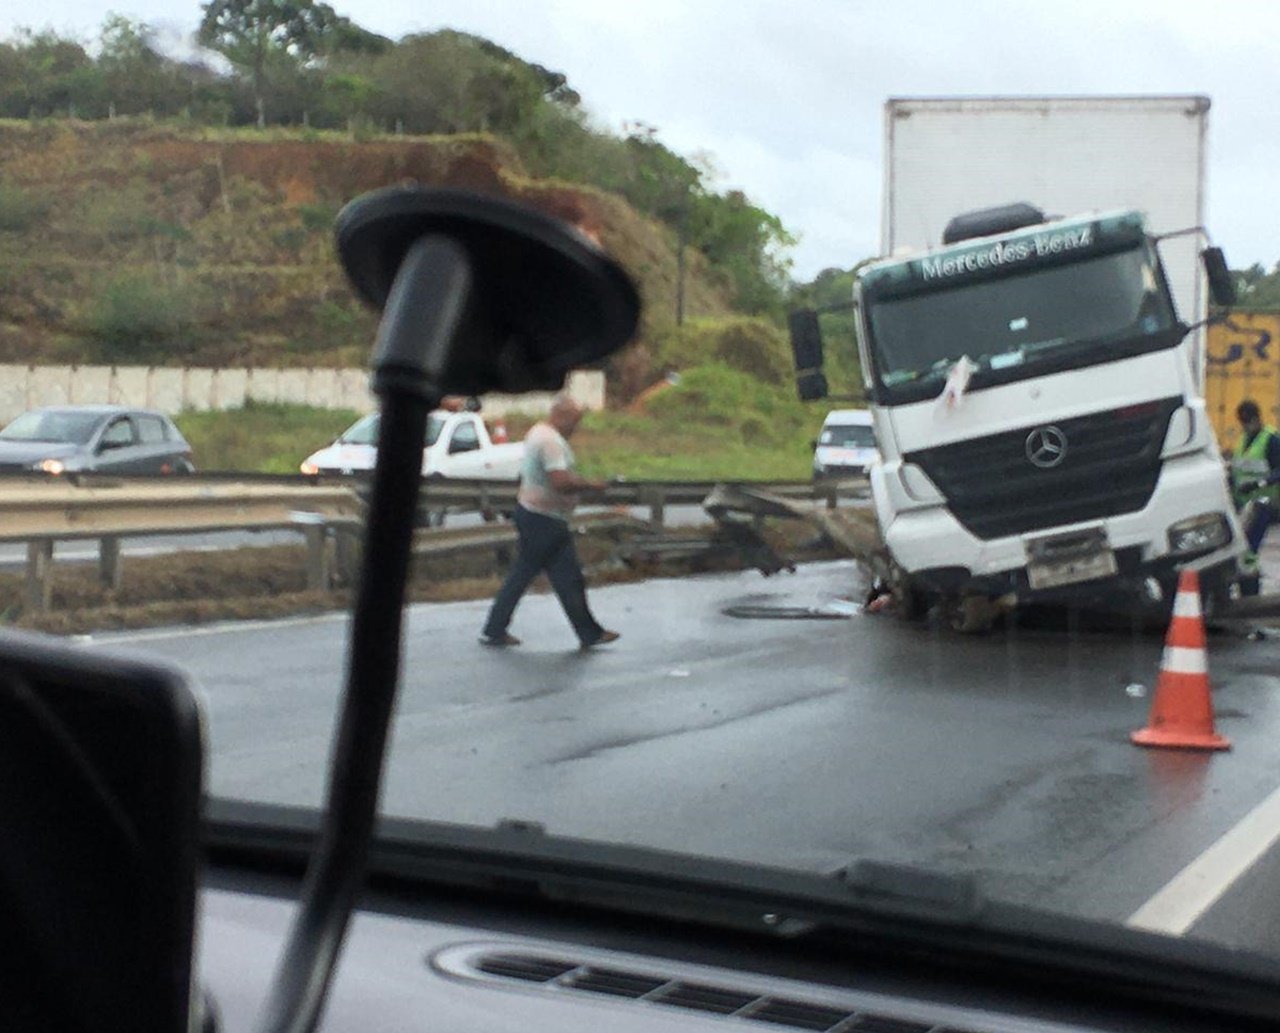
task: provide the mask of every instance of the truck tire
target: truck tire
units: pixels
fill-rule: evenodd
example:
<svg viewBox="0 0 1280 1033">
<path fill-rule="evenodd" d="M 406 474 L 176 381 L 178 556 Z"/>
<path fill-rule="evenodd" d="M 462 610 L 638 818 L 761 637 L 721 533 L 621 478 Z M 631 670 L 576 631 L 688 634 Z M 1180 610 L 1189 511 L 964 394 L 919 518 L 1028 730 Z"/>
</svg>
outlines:
<svg viewBox="0 0 1280 1033">
<path fill-rule="evenodd" d="M 923 620 L 929 612 L 931 601 L 927 592 L 904 571 L 895 565 L 892 570 L 888 587 L 894 598 L 894 610 L 899 617 L 905 621 L 916 622 Z"/>
<path fill-rule="evenodd" d="M 1225 564 L 1200 573 L 1200 598 L 1202 615 L 1207 620 L 1225 612 L 1231 604 L 1231 590 L 1236 581 L 1236 573 L 1232 565 Z M 1174 572 L 1158 578 L 1163 597 L 1158 607 L 1157 617 L 1166 625 L 1171 618 L 1179 581 L 1178 573 Z"/>
</svg>

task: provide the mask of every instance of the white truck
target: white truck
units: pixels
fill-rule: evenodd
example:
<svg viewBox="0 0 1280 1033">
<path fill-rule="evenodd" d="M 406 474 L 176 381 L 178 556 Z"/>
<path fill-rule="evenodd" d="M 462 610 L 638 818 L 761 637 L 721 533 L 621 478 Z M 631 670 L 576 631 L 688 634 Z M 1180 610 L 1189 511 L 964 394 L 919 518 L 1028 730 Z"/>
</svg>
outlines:
<svg viewBox="0 0 1280 1033">
<path fill-rule="evenodd" d="M 882 259 L 860 267 L 854 287 L 861 364 L 882 458 L 870 473 L 876 516 L 893 565 L 893 590 L 908 613 L 940 599 L 958 612 L 966 598 L 1033 600 L 1159 601 L 1168 598 L 1181 566 L 1196 565 L 1208 600 L 1220 599 L 1235 577 L 1243 540 L 1203 397 L 1203 353 L 1195 327 L 1207 305 L 1201 270 L 1205 97 L 1098 99 L 890 100 L 887 109 Z M 802 398 L 823 391 L 816 314 L 791 317 Z M 1203 251 L 1217 303 L 1229 302 L 1230 280 L 1220 250 Z"/>
<path fill-rule="evenodd" d="M 514 481 L 519 479 L 524 450 L 521 442 L 494 441 L 489 427 L 477 412 L 437 410 L 429 414 L 421 469 L 423 478 L 451 478 Z M 371 414 L 360 419 L 329 445 L 309 455 L 299 466 L 303 474 L 349 474 L 371 471 L 375 465 L 379 415 Z M 444 522 L 444 510 L 427 507 L 425 521 L 436 526 Z"/>
<path fill-rule="evenodd" d="M 422 477 L 445 477 L 471 479 L 518 480 L 523 456 L 523 443 L 494 442 L 484 420 L 476 412 L 436 410 L 429 414 L 422 463 Z M 348 474 L 372 470 L 375 463 L 379 416 L 373 413 L 360 419 L 329 445 L 309 455 L 299 466 L 303 474 Z"/>
<path fill-rule="evenodd" d="M 812 474 L 814 482 L 866 476 L 868 471 L 880 458 L 876 446 L 873 417 L 868 409 L 837 409 L 829 412 L 825 418 L 819 436 L 813 443 L 814 452 Z"/>
</svg>

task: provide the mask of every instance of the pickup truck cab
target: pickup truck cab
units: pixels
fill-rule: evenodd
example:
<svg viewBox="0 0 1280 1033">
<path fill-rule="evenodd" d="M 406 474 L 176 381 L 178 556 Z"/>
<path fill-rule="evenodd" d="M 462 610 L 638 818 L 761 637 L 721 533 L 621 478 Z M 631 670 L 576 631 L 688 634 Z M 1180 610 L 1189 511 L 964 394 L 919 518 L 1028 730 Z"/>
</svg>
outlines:
<svg viewBox="0 0 1280 1033">
<path fill-rule="evenodd" d="M 475 412 L 436 410 L 429 415 L 421 468 L 422 476 L 473 479 L 518 480 L 523 454 L 523 443 L 495 442 L 485 421 Z M 372 414 L 362 418 L 345 431 L 331 444 L 309 455 L 299 467 L 304 474 L 348 474 L 373 470 L 375 460 L 380 416 Z"/>
</svg>

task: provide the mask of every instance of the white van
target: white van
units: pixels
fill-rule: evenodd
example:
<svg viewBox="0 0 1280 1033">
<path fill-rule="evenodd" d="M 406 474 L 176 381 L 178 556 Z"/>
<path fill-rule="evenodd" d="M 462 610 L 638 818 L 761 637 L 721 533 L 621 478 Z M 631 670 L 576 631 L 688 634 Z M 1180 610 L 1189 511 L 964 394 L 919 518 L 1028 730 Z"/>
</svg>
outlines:
<svg viewBox="0 0 1280 1033">
<path fill-rule="evenodd" d="M 814 443 L 813 476 L 814 480 L 833 479 L 865 476 L 872 465 L 880 460 L 871 411 L 862 409 L 845 409 L 828 412 L 819 437 Z"/>
</svg>

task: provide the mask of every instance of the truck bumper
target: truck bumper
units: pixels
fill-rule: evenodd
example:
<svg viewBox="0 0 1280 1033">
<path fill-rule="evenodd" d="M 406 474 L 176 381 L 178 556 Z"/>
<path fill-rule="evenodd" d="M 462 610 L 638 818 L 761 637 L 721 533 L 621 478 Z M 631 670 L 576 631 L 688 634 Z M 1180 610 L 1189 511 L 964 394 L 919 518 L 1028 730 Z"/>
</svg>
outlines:
<svg viewBox="0 0 1280 1033">
<path fill-rule="evenodd" d="M 1156 577 L 1166 589 L 1175 571 L 1186 566 L 1212 571 L 1215 577 L 1231 576 L 1244 547 L 1244 537 L 1227 492 L 1220 461 L 1203 453 L 1165 459 L 1157 486 L 1146 506 L 1136 512 L 990 540 L 976 538 L 943 505 L 897 513 L 884 531 L 891 556 L 921 587 L 945 594 L 982 593 L 992 595 L 1015 593 L 1023 600 L 1042 600 L 1108 596 Z M 1068 541 L 1074 536 L 1103 540 L 1114 558 L 1114 571 L 1046 586 L 1038 558 L 1046 541 Z M 1210 547 L 1173 549 L 1169 531 L 1181 522 L 1210 514 L 1219 515 L 1227 528 L 1228 541 Z"/>
</svg>

